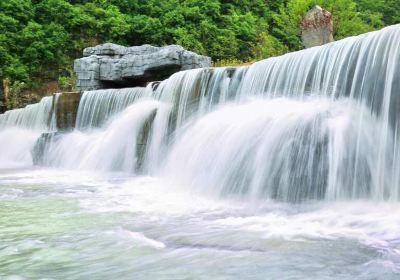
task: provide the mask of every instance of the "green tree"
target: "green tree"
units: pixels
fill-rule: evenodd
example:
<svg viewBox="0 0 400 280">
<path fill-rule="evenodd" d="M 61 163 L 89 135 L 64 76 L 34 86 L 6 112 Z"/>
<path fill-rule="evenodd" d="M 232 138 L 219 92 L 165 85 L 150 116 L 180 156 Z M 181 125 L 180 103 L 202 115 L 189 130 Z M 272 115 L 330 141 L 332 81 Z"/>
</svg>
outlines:
<svg viewBox="0 0 400 280">
<path fill-rule="evenodd" d="M 332 12 L 334 21 L 334 37 L 338 39 L 376 29 L 386 25 L 400 23 L 400 2 L 396 0 L 277 0 L 271 1 L 257 0 L 79 0 L 1 0 L 0 5 L 0 79 L 8 78 L 12 81 L 23 81 L 30 88 L 48 80 L 57 81 L 70 87 L 71 67 L 74 59 L 81 56 L 83 48 L 106 42 L 110 42 L 131 45 L 151 44 L 160 46 L 168 44 L 179 44 L 190 50 L 210 56 L 215 60 L 234 61 L 238 62 L 264 58 L 281 54 L 302 48 L 299 25 L 303 16 L 316 3 Z"/>
<path fill-rule="evenodd" d="M 358 6 L 356 1 L 351 0 L 289 0 L 286 5 L 282 4 L 279 8 L 279 12 L 273 15 L 274 25 L 272 34 L 286 45 L 288 46 L 289 50 L 297 50 L 302 48 L 299 25 L 303 17 L 311 7 L 316 4 L 321 6 L 331 12 L 333 16 L 334 30 L 334 35 L 335 39 L 341 39 L 345 37 L 351 36 L 374 30 L 383 26 L 382 18 L 382 14 L 377 8 L 372 10 L 359 10 L 361 6 Z M 370 0 L 362 0 L 365 1 L 372 1 Z"/>
</svg>

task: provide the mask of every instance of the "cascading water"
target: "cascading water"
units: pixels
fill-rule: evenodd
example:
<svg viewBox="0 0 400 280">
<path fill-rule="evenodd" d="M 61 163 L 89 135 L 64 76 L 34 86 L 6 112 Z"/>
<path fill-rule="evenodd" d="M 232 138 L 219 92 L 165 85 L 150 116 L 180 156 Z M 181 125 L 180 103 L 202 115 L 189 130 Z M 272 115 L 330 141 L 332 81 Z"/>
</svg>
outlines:
<svg viewBox="0 0 400 280">
<path fill-rule="evenodd" d="M 398 77 L 400 53 L 398 46 L 400 39 L 399 26 L 393 26 L 380 31 L 346 39 L 335 43 L 257 62 L 249 67 L 206 69 L 198 69 L 180 72 L 159 84 L 154 91 L 152 87 L 85 92 L 79 106 L 75 133 L 61 137 L 46 153 L 46 164 L 52 166 L 73 167 L 114 171 L 132 171 L 138 159 L 146 172 L 157 173 L 161 165 L 166 165 L 161 172 L 168 177 L 184 180 L 185 184 L 197 188 L 205 188 L 220 195 L 234 193 L 292 201 L 311 199 L 343 199 L 366 198 L 398 200 L 400 174 L 397 106 L 400 86 Z M 125 122 L 126 127 L 114 125 L 126 114 L 119 111 L 140 110 L 143 105 L 144 116 Z M 158 100 L 157 112 L 147 108 L 143 98 Z M 140 148 L 132 148 L 143 135 L 143 124 L 150 121 Z M 92 133 L 78 131 L 96 128 Z M 256 96 L 259 101 L 251 101 Z M 285 97 L 285 102 L 279 99 Z"/>
<path fill-rule="evenodd" d="M 172 177 L 183 186 L 192 186 L 207 192 L 213 192 L 219 195 L 239 194 L 253 199 L 268 198 L 295 202 L 307 199 L 321 199 L 336 200 L 362 198 L 390 198 L 398 200 L 398 188 L 389 177 L 378 185 L 373 179 L 380 172 L 379 168 L 390 169 L 393 156 L 387 151 L 388 166 L 377 166 L 379 155 L 379 135 L 375 133 L 380 129 L 382 123 L 365 108 L 348 99 L 334 101 L 324 98 L 313 98 L 302 100 L 276 98 L 274 99 L 258 99 L 238 105 L 225 106 L 189 124 L 178 139 L 169 155 L 164 175 Z M 359 122 L 362 114 L 363 120 Z"/>
<path fill-rule="evenodd" d="M 143 88 L 90 91 L 81 96 L 75 130 L 54 132 L 58 96 L 43 99 L 41 103 L 0 116 L 0 278 L 11 276 L 17 279 L 140 279 L 332 279 L 398 279 L 400 272 L 400 186 L 400 124 L 398 114 L 400 102 L 400 26 L 392 26 L 379 31 L 347 39 L 323 46 L 260 61 L 250 66 L 198 69 L 176 73 L 166 80 Z M 42 132 L 42 149 L 32 149 Z M 33 169 L 31 151 L 42 167 Z"/>
<path fill-rule="evenodd" d="M 90 129 L 99 127 L 112 116 L 126 108 L 138 99 L 144 97 L 147 89 L 138 87 L 136 88 L 112 89 L 104 90 L 88 91 L 83 94 L 79 106 L 77 115 L 76 126 L 79 130 Z"/>
<path fill-rule="evenodd" d="M 176 134 L 174 147 L 168 156 L 166 174 L 195 187 L 204 188 L 219 194 L 245 193 L 254 197 L 266 197 L 294 201 L 306 199 L 339 199 L 368 198 L 397 200 L 399 196 L 400 173 L 397 105 L 400 101 L 399 65 L 400 55 L 400 31 L 398 25 L 383 30 L 344 40 L 318 48 L 314 48 L 258 62 L 248 68 L 230 69 L 218 69 L 208 76 L 208 70 L 195 70 L 188 73 L 179 73 L 160 85 L 160 96 L 171 95 L 179 99 L 175 109 L 178 126 L 187 115 L 191 116 L 190 122 Z M 205 114 L 216 105 L 220 107 L 228 101 L 238 104 L 246 104 L 255 95 L 267 101 L 256 101 L 257 105 L 240 105 L 235 109 L 218 109 L 216 113 Z M 318 111 L 320 101 L 313 103 L 307 99 L 320 100 L 322 96 L 331 104 L 322 112 Z M 287 102 L 273 102 L 278 97 L 290 98 Z M 290 122 L 292 116 L 296 116 L 297 122 Z M 341 108 L 349 112 L 336 113 Z M 299 112 L 297 108 L 308 108 Z"/>
<path fill-rule="evenodd" d="M 40 137 L 41 133 L 55 130 L 55 115 L 53 111 L 53 96 L 49 96 L 43 98 L 39 103 L 26 106 L 25 108 L 11 110 L 0 115 L 0 145 L 1 149 L 0 154 L 0 168 L 13 168 L 18 167 L 31 166 L 33 163 L 31 152 L 38 138 Z"/>
<path fill-rule="evenodd" d="M 44 139 L 44 147 L 39 151 L 42 155 L 39 155 L 41 164 L 56 167 L 75 169 L 110 171 L 133 172 L 141 166 L 147 139 L 143 139 L 148 133 L 149 127 L 155 117 L 160 102 L 148 100 L 152 93 L 151 83 L 147 88 L 131 88 L 88 91 L 83 94 L 80 101 L 76 121 L 75 130 L 67 135 L 57 135 L 51 139 Z"/>
<path fill-rule="evenodd" d="M 43 98 L 39 103 L 35 104 L 29 105 L 24 108 L 7 111 L 3 114 L 0 114 L 0 129 L 5 129 L 11 127 L 15 127 L 33 130 L 42 131 L 46 131 L 50 128 L 51 122 L 51 116 L 53 105 L 53 96 L 49 96 Z"/>
<path fill-rule="evenodd" d="M 140 138 L 141 134 L 145 133 L 144 128 L 146 122 L 153 119 L 159 106 L 159 102 L 152 100 L 143 100 L 130 106 L 105 126 L 103 130 L 84 132 L 77 130 L 51 142 L 51 143 L 45 152 L 44 163 L 51 166 L 75 169 L 106 171 L 111 171 L 134 172 L 138 165 L 139 145 L 145 145 Z"/>
</svg>

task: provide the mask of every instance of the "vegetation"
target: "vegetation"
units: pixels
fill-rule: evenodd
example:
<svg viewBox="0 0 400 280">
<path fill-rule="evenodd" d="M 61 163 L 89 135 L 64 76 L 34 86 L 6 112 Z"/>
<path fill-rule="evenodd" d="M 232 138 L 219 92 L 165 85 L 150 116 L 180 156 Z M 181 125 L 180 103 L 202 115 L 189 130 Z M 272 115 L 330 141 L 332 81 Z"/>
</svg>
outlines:
<svg viewBox="0 0 400 280">
<path fill-rule="evenodd" d="M 10 87 L 9 90 L 9 95 L 8 100 L 7 109 L 12 109 L 18 107 L 19 104 L 18 103 L 19 95 L 26 86 L 27 85 L 23 82 L 18 81 L 14 81 Z"/>
<path fill-rule="evenodd" d="M 190 50 L 210 56 L 217 61 L 250 61 L 276 55 L 302 48 L 299 36 L 299 25 L 301 18 L 311 6 L 318 4 L 332 12 L 334 17 L 336 39 L 376 29 L 388 25 L 400 22 L 400 7 L 399 0 L 162 0 L 0 0 L 0 78 L 23 82 L 31 87 L 47 80 L 59 80 L 64 87 L 71 87 L 71 61 L 80 56 L 83 48 L 105 42 L 112 42 L 127 45 L 138 45 L 146 43 L 156 45 L 179 44 Z"/>
</svg>

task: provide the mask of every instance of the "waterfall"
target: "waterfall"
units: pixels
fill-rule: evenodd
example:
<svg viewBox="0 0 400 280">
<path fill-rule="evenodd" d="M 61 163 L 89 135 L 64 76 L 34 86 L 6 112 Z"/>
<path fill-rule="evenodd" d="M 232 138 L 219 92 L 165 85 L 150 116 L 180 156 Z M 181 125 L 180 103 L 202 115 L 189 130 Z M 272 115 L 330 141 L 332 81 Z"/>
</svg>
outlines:
<svg viewBox="0 0 400 280">
<path fill-rule="evenodd" d="M 43 98 L 40 102 L 35 104 L 29 105 L 24 108 L 16 109 L 4 112 L 6 113 L 0 115 L 0 129 L 15 127 L 33 130 L 38 131 L 46 131 L 50 128 L 52 119 L 51 118 L 52 114 L 53 102 L 53 96 L 48 96 Z"/>
<path fill-rule="evenodd" d="M 188 124 L 186 128 L 178 138 L 169 154 L 164 174 L 183 186 L 191 186 L 199 191 L 219 195 L 238 195 L 253 199 L 266 198 L 297 202 L 307 199 L 326 199 L 331 200 L 375 197 L 380 198 L 396 199 L 398 187 L 389 177 L 380 182 L 372 180 L 379 176 L 380 168 L 389 169 L 393 160 L 390 150 L 386 150 L 387 161 L 380 167 L 378 161 L 380 152 L 377 144 L 380 136 L 376 133 L 383 124 L 379 119 L 368 113 L 368 109 L 348 99 L 333 101 L 326 98 L 312 98 L 304 100 L 298 100 L 283 98 L 259 99 L 234 105 L 227 105 Z M 360 122 L 361 114 L 364 119 Z"/>
<path fill-rule="evenodd" d="M 16 109 L 8 111 L 0 115 L 0 168 L 12 168 L 30 166 L 33 164 L 33 160 L 31 152 L 37 140 L 43 132 L 54 131 L 55 129 L 55 114 L 53 108 L 53 96 L 48 96 L 43 98 L 39 103 L 26 106 L 25 108 Z"/>
<path fill-rule="evenodd" d="M 134 88 L 114 89 L 87 91 L 82 95 L 78 109 L 75 128 L 73 132 L 66 135 L 45 136 L 41 139 L 40 148 L 35 152 L 39 162 L 44 165 L 74 169 L 133 172 L 140 168 L 144 159 L 144 154 L 147 147 L 147 136 L 159 105 L 156 101 L 148 99 L 152 94 L 151 84 L 146 88 L 138 87 Z"/>
<path fill-rule="evenodd" d="M 146 144 L 142 138 L 148 133 L 146 125 L 154 119 L 157 110 L 160 105 L 158 101 L 150 100 L 141 100 L 128 107 L 122 112 L 118 114 L 108 123 L 101 129 L 83 132 L 78 129 L 65 135 L 60 135 L 55 137 L 49 142 L 42 160 L 45 165 L 75 169 L 107 171 L 134 172 L 140 165 L 138 160 L 142 152 L 141 149 L 145 149 Z"/>
<path fill-rule="evenodd" d="M 191 86 L 180 92 L 178 85 L 172 90 L 179 93 L 176 112 L 178 124 L 187 114 L 191 117 L 182 128 L 175 133 L 174 141 L 167 156 L 164 175 L 186 186 L 221 195 L 243 195 L 255 198 L 263 197 L 291 201 L 300 201 L 306 199 L 327 199 L 331 200 L 365 198 L 398 200 L 399 196 L 400 170 L 398 138 L 398 111 L 400 88 L 400 25 L 321 46 L 258 62 L 245 69 L 238 68 L 227 76 L 228 69 L 206 70 L 191 70 L 197 75 L 187 81 L 188 73 L 174 75 L 181 80 L 172 84 Z M 222 89 L 215 91 L 213 84 L 219 85 Z M 164 94 L 171 93 L 169 88 Z"/>
<path fill-rule="evenodd" d="M 400 24 L 384 29 L 321 46 L 263 60 L 249 66 L 195 69 L 176 73 L 168 79 L 143 88 L 99 90 L 85 92 L 80 101 L 75 131 L 57 136 L 43 152 L 45 165 L 68 168 L 108 171 L 141 172 L 164 177 L 186 188 L 218 196 L 236 196 L 248 199 L 276 199 L 286 201 L 363 199 L 398 200 L 400 179 L 399 113 L 400 99 Z M 11 126 L 35 127 L 36 121 L 29 123 L 33 119 L 44 118 L 38 113 L 24 121 L 12 121 Z M 5 115 L 0 118 L 0 124 L 5 122 Z M 33 107 L 44 106 L 43 101 Z"/>
<path fill-rule="evenodd" d="M 173 125 L 178 127 L 190 116 L 194 114 L 200 116 L 212 109 L 214 105 L 230 101 L 234 99 L 238 94 L 240 84 L 247 69 L 246 67 L 230 68 L 232 67 L 225 67 L 221 68 L 211 68 L 197 69 L 179 72 L 173 75 L 168 79 L 160 83 L 155 92 L 154 97 L 173 106 L 172 113 Z"/>
<path fill-rule="evenodd" d="M 78 110 L 76 123 L 76 127 L 81 130 L 99 127 L 112 116 L 126 108 L 136 100 L 142 97 L 146 94 L 146 89 L 138 87 L 136 88 L 113 89 L 90 91 L 84 92 L 81 99 Z"/>
</svg>

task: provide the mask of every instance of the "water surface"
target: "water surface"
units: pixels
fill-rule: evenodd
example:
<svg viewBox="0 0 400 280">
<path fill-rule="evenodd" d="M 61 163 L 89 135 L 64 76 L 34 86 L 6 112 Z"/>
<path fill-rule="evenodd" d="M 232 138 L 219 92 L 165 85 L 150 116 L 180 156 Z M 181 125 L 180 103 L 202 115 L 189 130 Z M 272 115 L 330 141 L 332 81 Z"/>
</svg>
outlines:
<svg viewBox="0 0 400 280">
<path fill-rule="evenodd" d="M 211 198 L 192 193 L 161 178 L 147 177 L 129 177 L 119 174 L 82 173 L 50 169 L 9 169 L 0 172 L 0 279 L 400 279 L 400 207 L 398 203 L 378 202 L 313 202 L 297 205 L 268 201 L 243 201 Z"/>
</svg>

